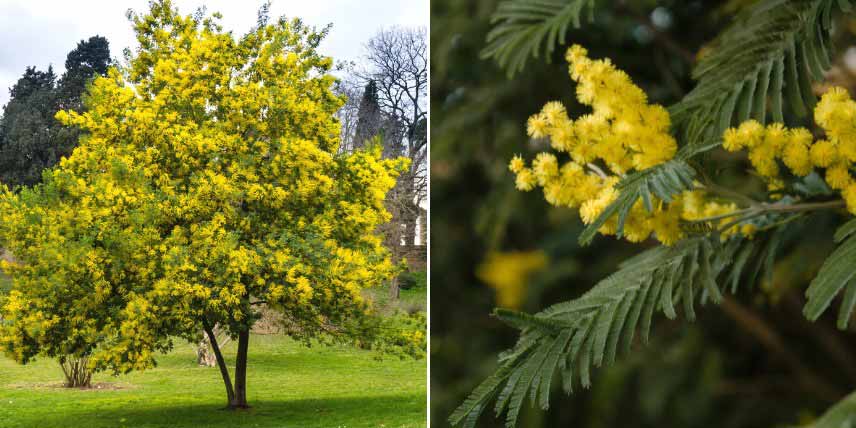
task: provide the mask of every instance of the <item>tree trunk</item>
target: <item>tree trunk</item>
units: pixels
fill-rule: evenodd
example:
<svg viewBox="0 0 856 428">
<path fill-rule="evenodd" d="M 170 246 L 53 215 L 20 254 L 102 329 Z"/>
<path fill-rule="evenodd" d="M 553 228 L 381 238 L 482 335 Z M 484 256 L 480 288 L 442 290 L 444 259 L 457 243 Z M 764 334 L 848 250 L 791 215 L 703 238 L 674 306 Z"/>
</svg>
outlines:
<svg viewBox="0 0 856 428">
<path fill-rule="evenodd" d="M 238 346 L 236 358 L 235 375 L 235 394 L 234 398 L 230 403 L 229 407 L 233 409 L 242 409 L 249 408 L 246 397 L 246 385 L 247 363 L 249 335 L 249 329 L 239 332 L 238 342 Z"/>
<path fill-rule="evenodd" d="M 404 203 L 404 207 L 402 215 L 402 221 L 405 225 L 405 229 L 403 233 L 404 237 L 404 245 L 409 248 L 416 245 L 416 238 L 418 231 L 417 219 L 419 215 L 419 207 L 412 201 L 415 196 L 411 190 L 409 190 L 405 193 L 406 197 Z M 412 177 L 409 177 L 407 185 L 413 187 Z"/>
<path fill-rule="evenodd" d="M 88 356 L 80 357 L 80 358 L 73 356 L 60 356 L 59 361 L 66 380 L 65 386 L 69 388 L 89 388 L 91 385 L 91 379 L 92 373 L 88 365 Z"/>
<path fill-rule="evenodd" d="M 217 363 L 214 354 L 211 350 L 210 342 L 207 336 L 203 336 L 202 340 L 196 344 L 197 364 L 201 366 L 210 367 L 214 367 Z"/>
<path fill-rule="evenodd" d="M 217 362 L 209 340 L 206 333 L 199 342 L 195 345 L 197 357 L 197 365 L 208 367 L 215 367 Z M 217 339 L 218 346 L 221 349 L 229 343 L 231 339 L 223 330 L 216 325 L 213 325 L 212 331 Z"/>
<path fill-rule="evenodd" d="M 210 325 L 203 319 L 203 326 L 206 333 L 207 334 L 219 368 L 226 387 L 228 407 L 232 408 L 232 404 L 235 400 L 235 394 L 227 366 L 222 354 L 215 335 Z"/>
<path fill-rule="evenodd" d="M 390 297 L 394 299 L 399 299 L 400 297 L 400 288 L 398 284 L 398 280 L 397 276 L 392 278 L 390 282 Z"/>
<path fill-rule="evenodd" d="M 428 243 L 428 239 L 427 228 L 428 221 L 427 210 L 423 209 L 419 206 L 419 214 L 418 218 L 419 224 L 419 233 L 420 245 L 427 247 Z"/>
</svg>

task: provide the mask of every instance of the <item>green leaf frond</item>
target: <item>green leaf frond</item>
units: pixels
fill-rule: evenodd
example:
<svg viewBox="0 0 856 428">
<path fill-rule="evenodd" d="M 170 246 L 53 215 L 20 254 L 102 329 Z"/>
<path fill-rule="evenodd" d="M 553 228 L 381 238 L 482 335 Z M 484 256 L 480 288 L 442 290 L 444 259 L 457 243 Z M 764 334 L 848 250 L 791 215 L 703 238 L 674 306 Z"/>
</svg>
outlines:
<svg viewBox="0 0 856 428">
<path fill-rule="evenodd" d="M 824 262 L 819 272 L 810 285 L 806 292 L 807 302 L 804 308 L 804 314 L 809 320 L 814 321 L 828 308 L 834 298 L 843 290 L 844 296 L 839 311 L 837 324 L 840 329 L 846 329 L 852 316 L 853 311 L 856 304 L 856 282 L 854 278 L 856 274 L 853 263 L 856 257 L 856 218 L 846 223 L 837 230 L 834 238 L 836 242 L 840 244 Z"/>
<path fill-rule="evenodd" d="M 851 428 L 856 426 L 856 392 L 853 392 L 841 400 L 832 407 L 827 410 L 821 417 L 807 428 Z"/>
<path fill-rule="evenodd" d="M 542 52 L 548 60 L 555 47 L 564 43 L 569 26 L 579 29 L 581 16 L 585 8 L 589 13 L 588 19 L 593 20 L 594 0 L 507 0 L 500 3 L 492 17 L 493 28 L 487 35 L 487 44 L 481 53 L 482 58 L 493 58 L 507 71 L 510 77 L 522 70 L 529 58 L 538 58 Z"/>
<path fill-rule="evenodd" d="M 619 193 L 617 199 L 607 206 L 594 222 L 588 225 L 580 235 L 579 242 L 584 245 L 590 243 L 600 227 L 614 215 L 618 214 L 618 223 L 617 236 L 621 238 L 626 217 L 633 205 L 641 198 L 649 211 L 653 211 L 652 200 L 652 195 L 662 200 L 670 203 L 674 196 L 693 187 L 693 179 L 696 173 L 686 162 L 678 158 L 657 166 L 630 174 L 621 180 L 616 187 Z"/>
<path fill-rule="evenodd" d="M 685 133 L 687 144 L 695 152 L 703 151 L 710 147 L 703 143 L 713 139 L 720 140 L 723 130 L 735 124 L 752 118 L 764 124 L 769 112 L 774 122 L 784 122 L 783 105 L 787 104 L 791 112 L 802 117 L 811 111 L 816 101 L 811 84 L 823 79 L 823 72 L 830 67 L 830 35 L 833 14 L 836 10 L 851 11 L 851 0 L 761 0 L 738 15 L 733 23 L 706 49 L 712 52 L 702 58 L 693 71 L 693 77 L 698 83 L 681 101 L 670 108 L 674 123 Z"/>
<path fill-rule="evenodd" d="M 657 247 L 646 251 L 622 264 L 619 271 L 603 280 L 578 299 L 555 305 L 535 315 L 523 314 L 506 310 L 497 310 L 495 315 L 522 332 L 515 347 L 501 354 L 497 371 L 475 389 L 450 418 L 451 424 L 472 428 L 487 405 L 494 399 L 497 416 L 506 412 L 506 427 L 514 427 L 521 409 L 527 397 L 544 409 L 548 408 L 552 382 L 558 373 L 565 391 L 570 394 L 577 385 L 589 388 L 593 369 L 612 364 L 619 353 L 628 353 L 638 333 L 643 343 L 647 343 L 654 313 L 660 310 L 670 319 L 676 318 L 679 310 L 690 320 L 694 319 L 696 301 L 703 304 L 709 300 L 719 303 L 723 296 L 715 281 L 740 247 L 739 241 L 733 240 L 723 244 L 707 236 L 684 240 L 672 247 Z"/>
</svg>

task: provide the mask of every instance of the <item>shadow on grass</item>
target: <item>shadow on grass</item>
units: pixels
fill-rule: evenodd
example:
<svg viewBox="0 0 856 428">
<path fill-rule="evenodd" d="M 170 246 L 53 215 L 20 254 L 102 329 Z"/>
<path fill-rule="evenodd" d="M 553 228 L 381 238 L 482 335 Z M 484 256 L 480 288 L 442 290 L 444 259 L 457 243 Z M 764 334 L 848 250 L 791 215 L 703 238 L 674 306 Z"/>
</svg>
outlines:
<svg viewBox="0 0 856 428">
<path fill-rule="evenodd" d="M 100 427 L 157 428 L 165 427 L 176 428 L 235 427 L 274 428 L 355 428 L 362 427 L 413 428 L 426 426 L 425 396 L 421 394 L 398 395 L 279 401 L 256 400 L 250 402 L 252 408 L 245 410 L 226 410 L 222 405 L 182 403 L 170 404 L 167 396 L 159 397 L 156 402 L 135 401 L 131 404 L 119 403 L 105 403 L 97 408 L 88 408 L 57 412 L 41 412 L 30 420 L 21 419 L 13 421 L 11 427 L 29 427 L 54 428 L 74 426 Z"/>
</svg>

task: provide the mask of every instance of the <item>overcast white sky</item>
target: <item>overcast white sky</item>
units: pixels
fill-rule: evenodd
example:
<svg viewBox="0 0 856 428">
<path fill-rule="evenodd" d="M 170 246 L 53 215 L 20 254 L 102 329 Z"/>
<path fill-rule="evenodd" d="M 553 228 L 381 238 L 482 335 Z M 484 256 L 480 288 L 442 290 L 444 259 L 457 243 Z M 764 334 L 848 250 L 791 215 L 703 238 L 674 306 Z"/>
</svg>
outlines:
<svg viewBox="0 0 856 428">
<path fill-rule="evenodd" d="M 112 58 L 121 58 L 122 48 L 135 46 L 134 34 L 124 14 L 129 8 L 139 12 L 147 10 L 148 0 L 0 0 L 0 106 L 5 105 L 9 97 L 9 89 L 23 73 L 27 66 L 35 66 L 42 71 L 52 64 L 58 76 L 64 69 L 65 56 L 81 40 L 97 34 L 109 39 Z M 272 0 L 271 16 L 299 17 L 309 24 L 319 26 L 333 23 L 332 31 L 321 47 L 322 52 L 339 60 L 358 60 L 363 53 L 363 46 L 379 29 L 393 25 L 410 26 L 428 26 L 428 0 Z M 173 0 L 182 14 L 189 14 L 204 4 L 210 12 L 220 11 L 223 15 L 224 28 L 241 35 L 255 23 L 258 9 L 264 0 Z"/>
</svg>

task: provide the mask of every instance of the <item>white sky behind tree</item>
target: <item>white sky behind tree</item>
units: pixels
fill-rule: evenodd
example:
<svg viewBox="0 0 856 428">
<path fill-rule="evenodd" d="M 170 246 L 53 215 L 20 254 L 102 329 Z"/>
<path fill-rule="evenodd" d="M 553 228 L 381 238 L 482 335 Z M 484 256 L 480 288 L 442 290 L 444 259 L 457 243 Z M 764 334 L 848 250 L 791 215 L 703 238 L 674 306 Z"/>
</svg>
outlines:
<svg viewBox="0 0 856 428">
<path fill-rule="evenodd" d="M 9 100 L 9 89 L 23 73 L 27 66 L 35 66 L 42 71 L 52 64 L 56 74 L 60 75 L 64 70 L 65 56 L 83 39 L 98 35 L 106 37 L 110 43 L 111 57 L 121 59 L 124 47 L 137 48 L 130 22 L 124 16 L 129 8 L 141 13 L 148 9 L 148 0 L 0 0 L 0 106 L 4 106 Z M 283 15 L 302 18 L 306 23 L 320 28 L 329 23 L 333 24 L 332 30 L 320 47 L 320 51 L 338 61 L 359 61 L 364 52 L 364 44 L 380 29 L 396 25 L 409 27 L 428 26 L 429 15 L 428 0 L 272 0 L 270 16 L 274 18 Z M 209 13 L 222 12 L 224 30 L 231 30 L 237 35 L 243 34 L 256 22 L 257 12 L 264 0 L 173 0 L 181 13 L 188 14 L 205 5 Z"/>
</svg>

